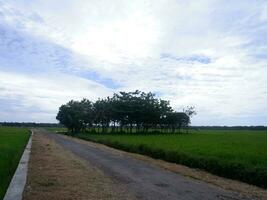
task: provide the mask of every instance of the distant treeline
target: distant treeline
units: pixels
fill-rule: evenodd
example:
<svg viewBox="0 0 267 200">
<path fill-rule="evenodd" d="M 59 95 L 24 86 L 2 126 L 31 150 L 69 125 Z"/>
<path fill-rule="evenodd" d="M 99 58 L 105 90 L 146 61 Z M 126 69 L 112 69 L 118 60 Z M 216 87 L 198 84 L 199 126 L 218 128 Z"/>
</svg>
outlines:
<svg viewBox="0 0 267 200">
<path fill-rule="evenodd" d="M 190 126 L 190 129 L 199 130 L 267 130 L 267 126 Z M 44 123 L 26 122 L 0 122 L 0 126 L 5 126 L 24 127 L 55 127 L 60 128 L 65 127 L 64 125 L 57 123 Z"/>
<path fill-rule="evenodd" d="M 124 92 L 114 93 L 112 97 L 108 97 L 103 99 L 99 99 L 95 102 L 85 99 L 78 101 L 71 100 L 66 104 L 60 107 L 56 118 L 60 123 L 68 128 L 72 132 L 77 132 L 85 130 L 88 130 L 100 132 L 123 132 L 125 131 L 130 133 L 137 132 L 147 132 L 151 131 L 166 132 L 172 132 L 179 131 L 183 128 L 187 128 L 190 123 L 190 118 L 195 112 L 193 107 L 189 107 L 182 112 L 175 112 L 168 101 L 156 98 L 152 92 L 146 93 L 137 90 L 133 92 Z"/>
<path fill-rule="evenodd" d="M 191 126 L 191 129 L 200 130 L 204 130 L 202 129 L 209 130 L 267 130 L 267 126 Z"/>
<path fill-rule="evenodd" d="M 43 123 L 27 122 L 0 122 L 0 126 L 7 126 L 22 127 L 64 127 L 60 124 L 56 123 Z"/>
</svg>

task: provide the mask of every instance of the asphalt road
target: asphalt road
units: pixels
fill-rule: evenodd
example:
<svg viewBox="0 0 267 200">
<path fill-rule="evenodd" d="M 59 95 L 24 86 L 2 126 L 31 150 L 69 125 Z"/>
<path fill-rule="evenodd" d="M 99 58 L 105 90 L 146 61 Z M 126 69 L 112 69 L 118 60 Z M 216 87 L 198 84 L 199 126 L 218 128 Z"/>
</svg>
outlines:
<svg viewBox="0 0 267 200">
<path fill-rule="evenodd" d="M 79 157 L 88 161 L 96 167 L 103 171 L 105 175 L 111 177 L 113 181 L 123 186 L 138 199 L 155 200 L 218 200 L 242 200 L 247 199 L 239 194 L 231 191 L 227 191 L 215 186 L 168 171 L 140 160 L 111 151 L 104 148 L 98 147 L 91 145 L 82 144 L 70 138 L 67 138 L 58 134 L 52 134 L 45 131 L 47 137 L 51 138 L 68 150 L 72 152 Z"/>
</svg>

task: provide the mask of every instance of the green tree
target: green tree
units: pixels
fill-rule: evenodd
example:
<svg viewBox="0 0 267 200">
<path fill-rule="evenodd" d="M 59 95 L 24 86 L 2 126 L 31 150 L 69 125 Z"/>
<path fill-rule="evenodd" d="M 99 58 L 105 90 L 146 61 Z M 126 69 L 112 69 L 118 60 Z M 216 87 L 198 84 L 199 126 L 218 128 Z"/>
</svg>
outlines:
<svg viewBox="0 0 267 200">
<path fill-rule="evenodd" d="M 60 107 L 56 118 L 72 132 L 76 132 L 80 131 L 97 127 L 99 132 L 102 128 L 102 132 L 108 132 L 111 125 L 113 132 L 121 130 L 121 132 L 125 130 L 131 133 L 135 130 L 138 132 L 147 132 L 150 130 L 157 131 L 170 130 L 174 133 L 177 128 L 180 131 L 183 127 L 187 127 L 190 123 L 190 118 L 196 113 L 193 107 L 188 107 L 182 112 L 175 112 L 170 105 L 171 102 L 156 98 L 154 93 L 149 92 L 147 93 L 137 90 L 133 92 L 124 92 L 114 93 L 112 97 L 108 97 L 103 99 L 99 99 L 94 103 L 87 99 L 84 99 L 80 101 L 71 101 Z"/>
<path fill-rule="evenodd" d="M 72 133 L 74 132 L 78 132 L 82 129 L 84 125 L 83 113 L 83 108 L 80 103 L 81 102 L 71 100 L 71 101 L 66 104 L 67 105 L 62 105 L 59 109 L 59 111 L 56 117 L 57 120 L 59 120 L 59 122 L 68 128 Z"/>
</svg>

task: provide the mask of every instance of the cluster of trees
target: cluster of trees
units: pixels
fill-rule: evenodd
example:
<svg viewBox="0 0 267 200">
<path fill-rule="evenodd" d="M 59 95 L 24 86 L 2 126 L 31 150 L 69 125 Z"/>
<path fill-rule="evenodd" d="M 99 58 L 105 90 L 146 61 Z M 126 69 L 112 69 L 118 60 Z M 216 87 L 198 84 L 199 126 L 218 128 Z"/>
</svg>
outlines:
<svg viewBox="0 0 267 200">
<path fill-rule="evenodd" d="M 193 107 L 189 107 L 182 112 L 175 112 L 170 105 L 169 101 L 162 100 L 155 97 L 155 94 L 151 93 L 152 92 L 146 93 L 137 90 L 133 92 L 124 92 L 114 93 L 112 97 L 108 97 L 103 99 L 99 99 L 95 102 L 85 99 L 78 101 L 72 100 L 60 107 L 56 118 L 60 123 L 68 128 L 72 132 L 77 132 L 90 129 L 90 130 L 106 132 L 121 132 L 126 131 L 131 133 L 136 132 L 161 131 L 170 131 L 174 132 L 190 125 L 190 118 L 195 112 Z"/>
</svg>

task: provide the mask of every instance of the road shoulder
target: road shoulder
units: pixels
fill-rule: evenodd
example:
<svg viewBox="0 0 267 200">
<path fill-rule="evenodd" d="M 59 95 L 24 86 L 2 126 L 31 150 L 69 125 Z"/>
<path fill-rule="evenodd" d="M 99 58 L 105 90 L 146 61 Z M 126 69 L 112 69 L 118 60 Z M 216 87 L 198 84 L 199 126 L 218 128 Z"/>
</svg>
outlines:
<svg viewBox="0 0 267 200">
<path fill-rule="evenodd" d="M 131 195 L 123 190 L 123 188 L 119 188 L 111 179 L 105 176 L 102 172 L 85 161 L 74 155 L 53 141 L 37 131 L 35 131 L 32 141 L 32 149 L 29 166 L 27 181 L 23 196 L 23 200 L 31 200 L 35 199 L 42 200 L 51 199 L 49 200 L 60 199 L 77 199 L 81 200 L 96 199 L 134 199 Z"/>
</svg>

